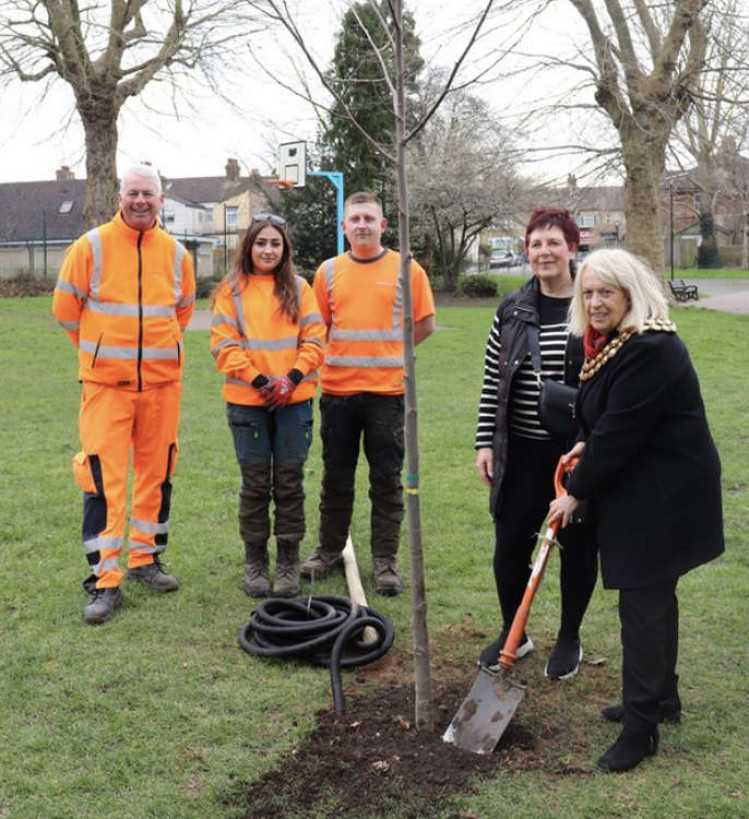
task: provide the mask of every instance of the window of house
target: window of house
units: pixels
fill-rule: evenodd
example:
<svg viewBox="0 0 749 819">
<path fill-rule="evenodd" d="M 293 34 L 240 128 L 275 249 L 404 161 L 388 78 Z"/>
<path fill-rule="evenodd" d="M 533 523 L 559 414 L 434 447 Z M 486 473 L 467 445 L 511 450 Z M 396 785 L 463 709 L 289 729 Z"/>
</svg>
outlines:
<svg viewBox="0 0 749 819">
<path fill-rule="evenodd" d="M 62 214 L 66 214 L 71 212 L 73 205 L 73 200 L 66 200 L 61 203 L 58 213 Z"/>
<path fill-rule="evenodd" d="M 576 219 L 577 223 L 579 227 L 595 227 L 595 214 L 580 214 Z"/>
<path fill-rule="evenodd" d="M 163 216 L 164 224 L 169 224 L 175 222 L 175 213 L 172 211 L 164 211 Z"/>
<path fill-rule="evenodd" d="M 226 224 L 227 228 L 236 228 L 238 225 L 238 206 L 227 206 L 225 211 L 226 215 Z"/>
</svg>

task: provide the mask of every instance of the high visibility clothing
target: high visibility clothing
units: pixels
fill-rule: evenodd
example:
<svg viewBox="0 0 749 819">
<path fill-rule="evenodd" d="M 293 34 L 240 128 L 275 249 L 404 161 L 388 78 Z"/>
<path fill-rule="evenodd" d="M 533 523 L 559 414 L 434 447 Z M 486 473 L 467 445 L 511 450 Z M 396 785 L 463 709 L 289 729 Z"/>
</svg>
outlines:
<svg viewBox="0 0 749 819">
<path fill-rule="evenodd" d="M 350 395 L 361 392 L 397 395 L 404 393 L 403 308 L 403 294 L 399 278 L 400 254 L 389 249 L 376 259 L 364 261 L 355 259 L 347 252 L 323 263 L 316 272 L 313 285 L 320 311 L 328 328 L 328 346 L 321 374 L 322 393 L 337 395 Z M 435 313 L 434 300 L 426 273 L 418 263 L 411 261 L 411 279 L 413 315 L 415 323 Z"/>
<path fill-rule="evenodd" d="M 191 256 L 182 245 L 157 225 L 147 232 L 130 229 L 119 213 L 108 223 L 93 229 L 77 240 L 67 251 L 54 293 L 53 312 L 79 351 L 79 378 L 83 381 L 109 385 L 128 390 L 142 390 L 180 379 L 183 365 L 182 331 L 188 324 L 194 308 L 195 281 Z"/>
<path fill-rule="evenodd" d="M 119 586 L 123 576 L 117 560 L 124 545 L 126 512 L 129 450 L 133 447 L 134 483 L 129 525 L 128 568 L 135 568 L 153 562 L 153 556 L 165 550 L 168 539 L 172 476 L 177 463 L 178 451 L 177 434 L 180 411 L 181 383 L 174 382 L 149 390 L 137 392 L 84 382 L 79 420 L 82 449 L 73 459 L 74 474 L 84 493 L 83 546 L 92 575 L 83 583 L 87 590 Z"/>
<path fill-rule="evenodd" d="M 129 569 L 148 564 L 167 547 L 172 475 L 177 462 L 181 383 L 183 364 L 182 333 L 194 310 L 195 279 L 191 257 L 182 246 L 157 225 L 145 232 L 131 229 L 119 215 L 81 237 L 67 251 L 54 293 L 53 312 L 79 351 L 79 379 L 84 383 L 79 423 L 82 449 L 73 459 L 74 476 L 84 492 L 83 543 L 91 574 L 83 583 L 86 590 L 118 587 L 123 576 L 117 561 L 124 544 L 129 458 L 132 446 L 134 477 L 129 533 Z"/>
<path fill-rule="evenodd" d="M 229 403 L 265 407 L 265 401 L 259 390 L 251 385 L 256 376 L 281 377 L 294 368 L 302 374 L 303 379 L 294 390 L 290 403 L 297 403 L 314 397 L 318 378 L 317 369 L 323 361 L 326 330 L 311 287 L 303 278 L 296 276 L 300 299 L 299 320 L 294 323 L 282 309 L 274 291 L 275 281 L 273 275 L 243 275 L 237 284 L 221 283 L 214 300 L 210 344 L 219 371 L 226 374 L 222 397 Z"/>
</svg>

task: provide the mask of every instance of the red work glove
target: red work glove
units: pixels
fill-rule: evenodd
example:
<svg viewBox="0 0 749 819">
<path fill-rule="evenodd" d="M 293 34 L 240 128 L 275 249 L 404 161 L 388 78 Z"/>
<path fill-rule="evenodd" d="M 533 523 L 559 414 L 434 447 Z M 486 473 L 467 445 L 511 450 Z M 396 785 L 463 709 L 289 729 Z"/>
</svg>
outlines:
<svg viewBox="0 0 749 819">
<path fill-rule="evenodd" d="M 293 382 L 287 375 L 271 379 L 270 383 L 261 389 L 267 404 L 274 407 L 281 407 L 286 406 L 289 402 L 296 385 Z"/>
</svg>

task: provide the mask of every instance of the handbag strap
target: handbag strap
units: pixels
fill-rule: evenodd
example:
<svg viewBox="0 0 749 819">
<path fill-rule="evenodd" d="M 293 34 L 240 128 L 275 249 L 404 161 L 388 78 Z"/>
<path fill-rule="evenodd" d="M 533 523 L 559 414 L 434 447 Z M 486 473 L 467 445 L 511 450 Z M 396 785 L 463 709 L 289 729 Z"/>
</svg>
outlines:
<svg viewBox="0 0 749 819">
<path fill-rule="evenodd" d="M 542 362 L 540 348 L 538 327 L 530 323 L 526 325 L 526 334 L 530 355 L 532 368 L 537 380 L 539 387 L 541 386 L 543 381 L 542 374 Z"/>
</svg>

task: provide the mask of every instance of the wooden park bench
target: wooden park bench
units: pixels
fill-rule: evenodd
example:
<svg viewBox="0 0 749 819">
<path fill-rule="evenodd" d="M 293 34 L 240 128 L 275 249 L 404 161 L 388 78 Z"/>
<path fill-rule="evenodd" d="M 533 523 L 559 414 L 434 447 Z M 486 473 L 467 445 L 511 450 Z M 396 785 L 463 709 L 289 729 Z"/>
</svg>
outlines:
<svg viewBox="0 0 749 819">
<path fill-rule="evenodd" d="M 683 279 L 678 279 L 674 280 L 668 280 L 670 290 L 674 298 L 678 301 L 686 301 L 692 299 L 697 300 L 699 297 L 698 289 L 697 285 L 689 284 L 685 283 Z"/>
</svg>

